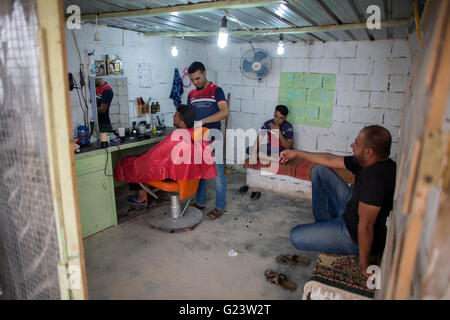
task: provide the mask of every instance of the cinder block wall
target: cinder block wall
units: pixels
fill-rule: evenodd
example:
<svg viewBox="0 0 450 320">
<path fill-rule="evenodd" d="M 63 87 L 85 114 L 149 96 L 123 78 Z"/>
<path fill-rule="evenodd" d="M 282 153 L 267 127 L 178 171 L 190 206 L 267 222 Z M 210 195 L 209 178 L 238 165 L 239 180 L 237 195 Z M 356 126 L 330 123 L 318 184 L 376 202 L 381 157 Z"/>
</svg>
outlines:
<svg viewBox="0 0 450 320">
<path fill-rule="evenodd" d="M 121 117 L 123 122 L 125 117 L 121 112 L 117 113 L 115 108 L 118 104 L 121 111 L 124 107 L 128 107 L 129 118 L 126 122 L 130 125 L 134 121 L 146 120 L 146 117 L 137 117 L 135 98 L 141 97 L 145 100 L 152 96 L 152 101 L 159 101 L 162 113 L 166 114 L 166 123 L 172 126 L 172 118 L 175 108 L 173 101 L 169 98 L 172 86 L 175 68 L 177 67 L 180 73 L 195 60 L 206 61 L 206 45 L 202 43 L 178 39 L 174 40 L 179 52 L 178 57 L 172 57 L 171 52 L 172 39 L 168 37 L 147 37 L 140 33 L 103 26 L 98 26 L 98 32 L 101 41 L 94 43 L 95 26 L 86 24 L 79 30 L 73 30 L 82 59 L 81 63 L 77 51 L 72 31 L 66 29 L 66 40 L 68 71 L 74 74 L 77 82 L 79 82 L 79 73 L 80 63 L 84 64 L 87 76 L 88 57 L 86 52 L 95 50 L 95 60 L 101 60 L 105 54 L 114 55 L 119 55 L 123 62 L 124 74 L 126 81 L 125 85 L 118 79 L 114 80 L 104 78 L 116 89 L 112 107 L 110 111 L 112 120 L 117 120 Z M 76 91 L 70 92 L 70 98 L 72 113 L 72 120 L 74 129 L 83 122 L 83 117 Z M 152 88 L 140 88 L 139 83 L 138 66 L 141 63 L 151 64 Z M 182 103 L 186 103 L 187 95 L 192 86 L 186 89 L 182 97 Z M 128 94 L 125 99 L 125 89 Z"/>
<path fill-rule="evenodd" d="M 345 155 L 353 153 L 350 146 L 359 131 L 366 125 L 379 124 L 390 130 L 393 138 L 392 157 L 396 158 L 403 95 L 406 89 L 411 68 L 410 51 L 406 40 L 380 40 L 378 41 L 330 42 L 323 43 L 317 42 L 310 45 L 288 43 L 283 58 L 276 54 L 276 43 L 253 43 L 253 47 L 266 49 L 272 57 L 272 68 L 270 74 L 260 82 L 256 80 L 250 80 L 243 76 L 239 68 L 242 55 L 252 48 L 247 44 L 230 44 L 226 49 L 220 49 L 215 45 L 208 45 L 208 65 L 217 71 L 217 82 L 227 93 L 231 93 L 229 128 L 241 128 L 245 130 L 252 128 L 259 129 L 264 121 L 271 118 L 278 99 L 280 72 L 336 73 L 336 88 L 334 100 L 333 123 L 331 128 L 324 128 L 295 125 L 294 147 L 313 152 L 331 152 L 335 154 Z M 231 159 L 227 156 L 227 162 L 235 159 Z"/>
</svg>

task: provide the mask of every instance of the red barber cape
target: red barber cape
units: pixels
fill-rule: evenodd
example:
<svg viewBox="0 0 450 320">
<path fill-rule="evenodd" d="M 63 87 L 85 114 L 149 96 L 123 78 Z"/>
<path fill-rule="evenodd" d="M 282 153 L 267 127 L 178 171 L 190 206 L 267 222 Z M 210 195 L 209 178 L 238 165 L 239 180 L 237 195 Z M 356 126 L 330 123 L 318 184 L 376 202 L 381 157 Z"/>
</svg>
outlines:
<svg viewBox="0 0 450 320">
<path fill-rule="evenodd" d="M 192 141 L 192 135 L 193 129 L 177 129 L 171 133 L 156 145 L 140 156 L 132 156 L 121 159 L 114 170 L 114 180 L 123 180 L 129 183 L 145 183 L 151 181 L 159 181 L 167 179 L 178 180 L 189 180 L 195 178 L 201 178 L 206 179 L 215 178 L 217 174 L 210 146 L 208 141 Z"/>
</svg>

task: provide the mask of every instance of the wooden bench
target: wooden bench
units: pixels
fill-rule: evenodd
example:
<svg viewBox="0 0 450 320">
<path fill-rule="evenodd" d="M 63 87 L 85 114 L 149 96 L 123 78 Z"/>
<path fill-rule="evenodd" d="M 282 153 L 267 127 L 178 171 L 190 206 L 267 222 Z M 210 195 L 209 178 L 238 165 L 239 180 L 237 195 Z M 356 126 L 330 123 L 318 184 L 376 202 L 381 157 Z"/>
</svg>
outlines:
<svg viewBox="0 0 450 320">
<path fill-rule="evenodd" d="M 247 169 L 247 186 L 271 190 L 291 194 L 298 194 L 299 191 L 307 194 L 311 193 L 311 173 L 313 169 L 317 164 L 311 162 L 305 159 L 293 159 L 284 164 L 278 163 L 278 166 L 272 162 L 264 161 L 259 161 L 255 164 L 250 164 L 247 158 L 243 167 Z M 345 169 L 334 169 L 343 180 L 348 184 L 354 183 L 354 175 L 349 171 Z M 277 169 L 275 173 L 270 167 Z"/>
</svg>

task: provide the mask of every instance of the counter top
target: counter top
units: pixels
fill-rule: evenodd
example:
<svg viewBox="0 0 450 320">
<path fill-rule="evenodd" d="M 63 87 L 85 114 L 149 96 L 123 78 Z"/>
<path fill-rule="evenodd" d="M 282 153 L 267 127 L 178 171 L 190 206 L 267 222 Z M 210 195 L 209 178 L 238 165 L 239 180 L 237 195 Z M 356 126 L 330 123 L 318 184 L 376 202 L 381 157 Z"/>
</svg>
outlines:
<svg viewBox="0 0 450 320">
<path fill-rule="evenodd" d="M 143 139 L 133 139 L 130 137 L 126 137 L 124 144 L 120 142 L 116 143 L 110 143 L 109 147 L 105 148 L 100 148 L 100 144 L 94 144 L 90 146 L 81 148 L 79 153 L 75 153 L 75 160 L 82 159 L 98 155 L 106 152 L 110 153 L 115 151 L 122 150 L 159 142 L 169 135 L 176 128 L 172 127 L 168 127 L 161 133 L 155 136 L 156 135 L 151 134 L 149 138 Z"/>
</svg>

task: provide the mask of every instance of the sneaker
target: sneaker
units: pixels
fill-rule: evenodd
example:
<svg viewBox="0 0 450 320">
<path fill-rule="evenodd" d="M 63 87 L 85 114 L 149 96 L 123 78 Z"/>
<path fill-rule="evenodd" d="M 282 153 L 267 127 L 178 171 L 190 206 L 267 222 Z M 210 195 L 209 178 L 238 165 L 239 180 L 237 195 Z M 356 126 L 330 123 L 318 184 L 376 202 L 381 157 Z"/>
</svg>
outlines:
<svg viewBox="0 0 450 320">
<path fill-rule="evenodd" d="M 134 207 L 139 207 L 137 208 L 144 207 L 145 207 L 146 204 L 145 199 L 143 202 L 139 202 L 135 197 L 130 197 L 128 198 L 127 199 L 128 203 Z"/>
</svg>

